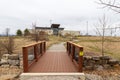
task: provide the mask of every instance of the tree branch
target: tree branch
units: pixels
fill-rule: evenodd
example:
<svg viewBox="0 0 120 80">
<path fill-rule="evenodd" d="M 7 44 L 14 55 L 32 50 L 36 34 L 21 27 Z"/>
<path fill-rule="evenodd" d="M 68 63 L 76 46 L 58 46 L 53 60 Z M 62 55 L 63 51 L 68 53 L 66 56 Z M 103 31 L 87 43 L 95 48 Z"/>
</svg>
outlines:
<svg viewBox="0 0 120 80">
<path fill-rule="evenodd" d="M 111 0 L 113 1 L 110 0 L 106 2 L 103 0 L 99 0 L 98 4 L 101 4 L 105 6 L 103 8 L 107 7 L 116 12 L 120 13 L 120 4 L 117 4 L 119 3 L 115 1 L 117 0 Z"/>
</svg>

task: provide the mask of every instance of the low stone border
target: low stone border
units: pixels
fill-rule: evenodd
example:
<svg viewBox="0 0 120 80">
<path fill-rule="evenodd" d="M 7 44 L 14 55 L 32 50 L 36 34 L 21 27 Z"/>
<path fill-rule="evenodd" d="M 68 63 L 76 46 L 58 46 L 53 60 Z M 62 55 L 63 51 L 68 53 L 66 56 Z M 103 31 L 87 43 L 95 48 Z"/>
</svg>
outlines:
<svg viewBox="0 0 120 80">
<path fill-rule="evenodd" d="M 20 80 L 85 80 L 85 76 L 84 73 L 22 73 L 20 76 Z"/>
<path fill-rule="evenodd" d="M 86 69 L 89 70 L 100 70 L 113 68 L 114 66 L 118 64 L 119 66 L 119 61 L 111 58 L 108 56 L 93 56 L 95 57 L 89 56 L 84 56 L 84 60 L 83 64 L 85 71 Z"/>
</svg>

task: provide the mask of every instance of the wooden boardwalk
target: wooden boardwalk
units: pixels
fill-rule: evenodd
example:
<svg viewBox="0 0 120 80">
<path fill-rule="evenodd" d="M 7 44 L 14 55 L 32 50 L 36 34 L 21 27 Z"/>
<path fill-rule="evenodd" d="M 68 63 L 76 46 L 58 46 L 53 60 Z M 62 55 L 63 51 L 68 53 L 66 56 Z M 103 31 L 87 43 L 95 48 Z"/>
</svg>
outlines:
<svg viewBox="0 0 120 80">
<path fill-rule="evenodd" d="M 34 63 L 34 65 L 33 65 L 29 68 L 29 72 L 31 72 L 35 73 L 33 72 L 38 73 L 38 72 L 41 73 L 39 72 L 44 73 L 54 72 L 52 73 L 57 72 L 78 72 L 78 70 L 76 66 L 74 64 L 70 58 L 70 57 L 66 52 L 66 50 L 63 44 L 63 43 L 59 44 L 54 45 L 48 49 L 48 50 L 44 55 L 39 58 L 38 62 Z"/>
</svg>

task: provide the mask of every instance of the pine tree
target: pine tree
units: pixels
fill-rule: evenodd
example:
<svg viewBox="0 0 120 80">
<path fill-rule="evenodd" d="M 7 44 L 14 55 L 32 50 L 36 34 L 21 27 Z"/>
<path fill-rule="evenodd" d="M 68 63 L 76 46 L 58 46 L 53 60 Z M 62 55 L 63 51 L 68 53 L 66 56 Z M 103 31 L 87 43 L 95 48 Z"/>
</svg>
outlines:
<svg viewBox="0 0 120 80">
<path fill-rule="evenodd" d="M 26 28 L 24 31 L 24 36 L 26 36 L 30 35 L 30 33 L 28 29 Z"/>
<path fill-rule="evenodd" d="M 16 33 L 17 36 L 22 36 L 22 32 L 19 28 Z"/>
</svg>

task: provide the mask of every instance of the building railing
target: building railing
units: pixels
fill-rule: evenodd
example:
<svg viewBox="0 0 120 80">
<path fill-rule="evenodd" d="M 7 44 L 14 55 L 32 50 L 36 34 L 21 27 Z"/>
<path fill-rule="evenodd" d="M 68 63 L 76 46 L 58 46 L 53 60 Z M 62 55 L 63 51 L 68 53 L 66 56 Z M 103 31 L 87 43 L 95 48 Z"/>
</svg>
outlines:
<svg viewBox="0 0 120 80">
<path fill-rule="evenodd" d="M 29 67 L 34 63 L 37 62 L 39 57 L 45 53 L 46 49 L 46 42 L 44 41 L 40 42 L 38 42 L 33 44 L 27 45 L 23 47 L 22 46 L 23 56 L 23 70 L 24 72 L 28 72 L 29 71 Z"/>
<path fill-rule="evenodd" d="M 67 53 L 71 56 L 72 60 L 73 61 L 77 63 L 78 67 L 78 71 L 81 72 L 82 72 L 83 62 L 83 47 L 79 45 L 69 41 L 67 43 Z"/>
</svg>

